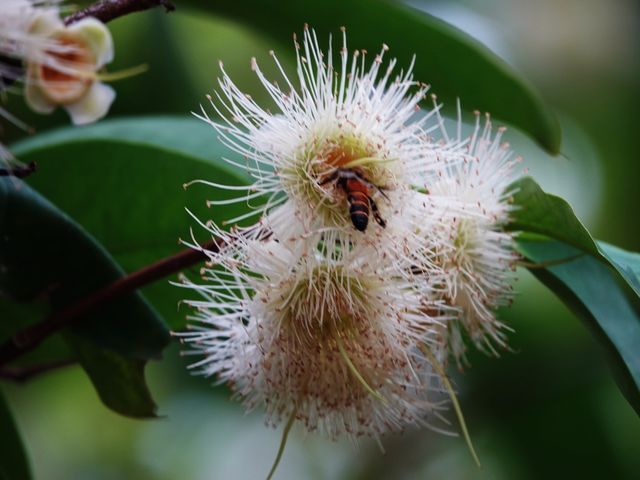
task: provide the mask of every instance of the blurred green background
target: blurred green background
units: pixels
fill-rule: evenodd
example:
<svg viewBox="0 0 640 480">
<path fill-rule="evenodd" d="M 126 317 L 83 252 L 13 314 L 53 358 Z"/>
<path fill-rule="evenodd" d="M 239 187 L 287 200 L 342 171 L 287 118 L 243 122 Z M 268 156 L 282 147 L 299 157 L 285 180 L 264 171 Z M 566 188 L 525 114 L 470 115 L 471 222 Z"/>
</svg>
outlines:
<svg viewBox="0 0 640 480">
<path fill-rule="evenodd" d="M 617 389 L 606 366 L 603 352 L 579 321 L 526 272 L 521 272 L 516 288 L 519 295 L 513 307 L 502 313 L 516 332 L 510 336 L 513 351 L 496 360 L 473 353 L 470 368 L 455 378 L 469 427 L 484 466 L 477 470 L 462 440 L 420 430 L 384 440 L 385 454 L 372 442 L 365 440 L 355 445 L 318 438 L 294 429 L 276 478 L 367 478 L 533 479 L 548 478 L 638 478 L 640 470 L 640 421 Z M 525 157 L 525 165 L 544 188 L 567 199 L 595 236 L 630 250 L 640 251 L 640 224 L 636 210 L 640 205 L 637 107 L 640 103 L 639 7 L 633 0 L 441 1 L 412 0 L 409 4 L 446 20 L 484 43 L 525 76 L 557 112 L 563 127 L 562 156 L 550 157 L 523 134 L 511 129 L 506 135 L 514 150 Z M 176 479 L 261 478 L 269 471 L 281 434 L 263 426 L 261 411 L 246 415 L 224 388 L 212 388 L 206 379 L 190 377 L 176 344 L 168 349 L 163 360 L 148 366 L 149 381 L 163 419 L 141 422 L 121 417 L 103 407 L 82 370 L 73 366 L 23 385 L 2 383 L 27 444 L 36 479 Z M 168 16 L 159 11 L 136 14 L 110 23 L 116 43 L 116 60 L 111 70 L 148 62 L 148 74 L 117 83 L 118 97 L 109 117 L 157 113 L 182 115 L 194 110 L 215 87 L 219 58 L 238 85 L 258 99 L 266 100 L 248 66 L 251 56 L 266 59 L 270 41 L 254 31 L 227 20 L 187 11 L 177 0 L 178 11 Z M 29 114 L 18 97 L 11 99 L 10 110 L 40 130 L 68 122 L 63 112 L 44 118 Z M 301 25 L 281 25 L 284 31 L 301 31 Z M 411 45 L 390 45 L 391 49 L 411 49 Z"/>
</svg>

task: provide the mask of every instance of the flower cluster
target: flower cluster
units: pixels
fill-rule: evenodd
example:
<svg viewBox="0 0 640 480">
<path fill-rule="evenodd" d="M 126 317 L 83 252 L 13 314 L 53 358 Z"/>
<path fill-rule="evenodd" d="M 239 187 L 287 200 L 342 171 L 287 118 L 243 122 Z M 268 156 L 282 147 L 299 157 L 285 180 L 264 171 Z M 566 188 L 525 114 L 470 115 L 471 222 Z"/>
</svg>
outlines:
<svg viewBox="0 0 640 480">
<path fill-rule="evenodd" d="M 277 83 L 266 78 L 254 58 L 252 68 L 278 110 L 264 108 L 238 89 L 223 69 L 217 94 L 208 98 L 218 118 L 211 118 L 204 107 L 197 116 L 214 127 L 221 141 L 244 159 L 227 161 L 247 171 L 255 181 L 247 187 L 195 180 L 222 189 L 245 192 L 232 200 L 210 200 L 210 204 L 258 203 L 245 214 L 227 221 L 244 225 L 227 231 L 210 222 L 201 224 L 224 246 L 217 251 L 203 250 L 209 259 L 201 284 L 185 280 L 182 285 L 200 295 L 190 303 L 189 330 L 178 334 L 201 359 L 192 368 L 230 386 L 249 408 L 265 407 L 269 423 L 300 421 L 309 431 L 319 431 L 331 437 L 369 435 L 375 437 L 438 418 L 445 388 L 442 368 L 451 354 L 460 361 L 464 356 L 463 337 L 489 352 L 505 346 L 504 325 L 494 316 L 497 307 L 511 300 L 512 269 L 516 261 L 511 235 L 502 231 L 510 210 L 508 184 L 513 180 L 511 152 L 492 131 L 491 122 L 477 120 L 471 136 L 462 136 L 460 117 L 456 136 L 448 135 L 437 104 L 425 112 L 419 106 L 429 87 L 412 80 L 412 66 L 395 75 L 395 59 L 386 63 L 387 45 L 369 61 L 367 51 L 348 52 L 345 32 L 335 66 L 331 44 L 324 54 L 314 32 L 305 27 L 302 43 L 294 39 L 297 55 L 296 77 L 290 78 L 272 53 L 282 77 Z M 194 239 L 189 245 L 202 250 Z"/>
</svg>

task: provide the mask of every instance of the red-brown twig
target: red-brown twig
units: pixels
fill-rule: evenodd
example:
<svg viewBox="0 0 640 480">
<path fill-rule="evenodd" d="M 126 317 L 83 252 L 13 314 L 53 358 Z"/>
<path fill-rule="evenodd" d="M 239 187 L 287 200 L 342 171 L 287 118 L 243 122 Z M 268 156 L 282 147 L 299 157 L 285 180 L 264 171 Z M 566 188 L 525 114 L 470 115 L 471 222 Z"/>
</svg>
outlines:
<svg viewBox="0 0 640 480">
<path fill-rule="evenodd" d="M 67 26 L 87 17 L 93 17 L 105 23 L 125 15 L 135 12 L 142 11 L 160 6 L 164 7 L 166 12 L 170 12 L 175 10 L 175 6 L 168 0 L 104 0 L 91 5 L 68 16 L 64 20 Z"/>
<path fill-rule="evenodd" d="M 114 299 L 132 292 L 141 287 L 203 261 L 207 258 L 204 250 L 216 252 L 223 246 L 224 241 L 214 239 L 202 245 L 202 250 L 188 249 L 149 265 L 114 282 L 69 306 L 51 314 L 48 318 L 41 322 L 21 330 L 0 346 L 0 365 L 5 365 L 20 356 L 34 349 L 47 338 L 68 326 L 76 320 L 80 320 L 100 306 Z"/>
<path fill-rule="evenodd" d="M 13 367 L 9 366 L 0 368 L 0 378 L 20 383 L 28 381 L 42 374 L 77 364 L 77 360 L 73 359 L 68 359 L 66 360 L 60 360 L 42 364 L 22 367 Z"/>
</svg>

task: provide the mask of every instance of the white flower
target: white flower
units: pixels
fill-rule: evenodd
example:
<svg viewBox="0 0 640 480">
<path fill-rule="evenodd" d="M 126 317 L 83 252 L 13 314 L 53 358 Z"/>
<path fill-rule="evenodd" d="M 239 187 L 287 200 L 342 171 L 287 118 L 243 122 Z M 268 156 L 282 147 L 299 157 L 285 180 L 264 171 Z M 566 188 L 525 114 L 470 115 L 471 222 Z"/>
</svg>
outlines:
<svg viewBox="0 0 640 480">
<path fill-rule="evenodd" d="M 395 59 L 383 67 L 387 45 L 368 63 L 366 52 L 356 50 L 349 56 L 343 28 L 343 45 L 339 53 L 340 64 L 336 69 L 330 41 L 327 55 L 320 48 L 315 33 L 305 27 L 302 46 L 296 42 L 297 66 L 295 79 L 288 76 L 272 52 L 274 60 L 282 75 L 280 84 L 266 79 L 254 58 L 252 68 L 275 104 L 275 110 L 259 106 L 252 98 L 240 91 L 223 69 L 216 98 L 208 97 L 221 120 L 212 120 L 203 108 L 199 117 L 212 125 L 219 134 L 221 141 L 248 160 L 245 167 L 255 180 L 238 202 L 264 197 L 269 199 L 251 213 L 264 216 L 276 206 L 281 205 L 280 214 L 289 219 L 282 237 L 304 234 L 321 229 L 336 229 L 352 241 L 373 240 L 377 235 L 379 246 L 388 246 L 389 252 L 406 248 L 405 239 L 395 231 L 386 235 L 382 231 L 400 211 L 409 212 L 420 207 L 411 203 L 416 198 L 410 187 L 416 177 L 437 177 L 460 147 L 454 142 L 439 146 L 431 141 L 427 124 L 434 111 L 421 116 L 416 113 L 428 87 L 412 80 L 412 65 L 394 78 Z M 350 210 L 357 201 L 367 206 L 357 222 Z M 364 192 L 358 199 L 350 198 L 351 189 L 356 182 Z M 431 208 L 439 201 L 434 195 L 417 202 Z M 407 232 L 416 231 L 410 223 L 413 216 L 408 214 L 401 223 Z M 203 182 L 217 187 L 239 190 L 239 187 Z M 356 230 L 366 231 L 364 236 Z"/>
<path fill-rule="evenodd" d="M 109 29 L 95 18 L 86 18 L 69 26 L 64 25 L 57 7 L 58 1 L 20 0 L 4 0 L 0 12 L 0 76 L 3 84 L 10 84 L 19 80 L 26 82 L 25 97 L 28 105 L 38 113 L 50 113 L 58 106 L 62 106 L 68 111 L 74 124 L 87 124 L 102 118 L 108 111 L 116 93 L 112 88 L 98 81 L 99 70 L 113 59 L 113 43 Z"/>
<path fill-rule="evenodd" d="M 220 253 L 207 252 L 212 266 L 203 270 L 204 286 L 185 281 L 185 286 L 201 294 L 204 299 L 187 301 L 195 310 L 187 332 L 177 334 L 193 348 L 190 352 L 205 357 L 191 366 L 201 373 L 229 384 L 249 409 L 264 405 L 270 424 L 296 419 L 310 431 L 318 431 L 331 437 L 369 435 L 376 437 L 387 432 L 400 431 L 412 424 L 424 424 L 427 416 L 434 413 L 441 389 L 439 378 L 421 349 L 425 344 L 432 348 L 434 327 L 447 319 L 444 315 L 430 316 L 428 312 L 443 311 L 442 305 L 425 302 L 406 279 L 394 274 L 397 270 L 362 247 L 355 248 L 341 242 L 338 235 L 322 235 L 320 241 L 294 242 L 293 246 L 257 235 L 227 235 L 212 226 L 212 231 L 228 243 Z"/>
<path fill-rule="evenodd" d="M 63 106 L 69 114 L 73 123 L 78 125 L 91 123 L 105 116 L 115 98 L 115 92 L 113 88 L 98 81 L 98 71 L 105 65 L 113 60 L 113 43 L 111 35 L 107 27 L 95 18 L 88 17 L 66 27 L 59 17 L 49 16 L 39 16 L 30 26 L 30 33 L 56 42 L 58 50 L 46 52 L 44 60 L 28 59 L 26 66 L 27 74 L 25 97 L 27 102 L 32 109 L 40 113 L 50 113 L 58 106 Z"/>
<path fill-rule="evenodd" d="M 58 47 L 55 41 L 30 33 L 30 27 L 38 17 L 58 17 L 59 13 L 57 7 L 58 1 L 22 0 L 3 0 L 0 9 L 0 103 L 4 102 L 6 94 L 12 92 L 12 85 L 24 76 L 23 61 L 29 58 L 43 59 L 47 51 L 55 51 Z M 0 143 L 0 167 L 10 169 L 21 166 L 4 144 Z M 29 130 L 26 125 L 0 105 L 0 117 L 22 129 Z"/>
<path fill-rule="evenodd" d="M 436 237 L 433 261 L 445 271 L 444 299 L 459 310 L 459 320 L 448 324 L 449 343 L 453 354 L 458 361 L 464 358 L 463 329 L 478 349 L 497 355 L 496 347 L 507 348 L 505 331 L 510 329 L 496 317 L 496 308 L 510 303 L 513 295 L 512 288 L 515 266 L 518 257 L 514 249 L 513 235 L 503 230 L 512 209 L 509 186 L 515 179 L 514 166 L 520 159 L 513 159 L 508 143 L 502 143 L 503 128 L 499 128 L 497 134 L 492 135 L 492 125 L 488 115 L 483 126 L 477 113 L 474 131 L 465 142 L 467 151 L 463 162 L 453 163 L 445 176 L 426 187 L 432 194 L 455 197 L 463 207 L 458 207 L 454 216 L 442 216 L 443 220 L 431 234 Z"/>
<path fill-rule="evenodd" d="M 46 56 L 46 52 L 51 50 L 55 51 L 57 47 L 56 42 L 48 38 L 35 34 L 30 31 L 32 25 L 38 17 L 44 17 L 59 18 L 59 11 L 56 5 L 58 1 L 20 0 L 2 0 L 2 7 L 0 11 L 0 54 L 3 58 L 0 64 L 0 74 L 4 80 L 15 81 L 21 76 L 20 62 L 27 59 L 36 59 L 41 60 Z M 10 62 L 11 59 L 19 60 L 17 64 Z"/>
</svg>

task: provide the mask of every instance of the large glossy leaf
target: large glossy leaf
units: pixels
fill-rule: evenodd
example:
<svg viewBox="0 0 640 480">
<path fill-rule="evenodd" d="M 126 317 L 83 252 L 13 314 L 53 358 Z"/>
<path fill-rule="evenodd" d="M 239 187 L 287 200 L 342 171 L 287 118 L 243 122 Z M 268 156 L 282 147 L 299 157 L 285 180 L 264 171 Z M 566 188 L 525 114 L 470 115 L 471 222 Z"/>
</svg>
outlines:
<svg viewBox="0 0 640 480">
<path fill-rule="evenodd" d="M 121 277 L 122 272 L 103 248 L 77 224 L 52 204 L 18 179 L 0 179 L 0 289 L 3 295 L 20 302 L 47 301 L 52 311 L 63 308 Z M 114 383 L 110 375 L 120 375 L 124 369 L 139 370 L 139 365 L 150 358 L 158 358 L 169 340 L 168 331 L 155 312 L 140 294 L 130 294 L 103 306 L 68 328 L 67 342 L 86 353 L 78 357 L 95 384 L 107 389 Z M 140 405 L 126 401 L 128 388 L 113 389 L 112 395 L 124 398 L 120 404 L 107 404 L 122 414 L 140 416 Z M 92 349 L 98 347 L 108 351 L 120 360 L 121 369 L 96 368 L 97 357 L 92 357 Z M 14 331 L 23 325 L 24 319 L 16 319 L 0 312 L 3 322 L 15 325 Z M 146 402 L 146 415 L 153 415 L 155 407 L 152 402 Z"/>
<path fill-rule="evenodd" d="M 545 193 L 532 178 L 523 178 L 508 188 L 515 192 L 513 198 L 515 207 L 509 229 L 520 232 L 518 244 L 521 253 L 534 262 L 541 263 L 543 267 L 550 261 L 546 268 L 533 267 L 531 272 L 547 285 L 579 316 L 584 320 L 598 340 L 604 345 L 609 353 L 612 369 L 621 389 L 633 407 L 640 413 L 640 351 L 637 347 L 640 343 L 640 255 L 623 250 L 601 242 L 596 242 L 575 215 L 569 204 L 559 197 Z M 563 262 L 559 264 L 552 263 L 559 260 Z"/>
<path fill-rule="evenodd" d="M 26 185 L 14 179 L 4 178 L 0 186 L 0 262 L 3 267 L 0 271 L 0 287 L 5 295 L 20 302 L 28 302 L 46 298 L 55 311 L 78 300 L 121 277 L 122 272 L 103 248 L 66 215 Z M 159 357 L 169 338 L 167 329 L 144 299 L 138 295 L 131 295 L 101 307 L 95 314 L 71 327 L 74 333 L 106 348 L 112 349 L 127 356 L 143 359 Z"/>
<path fill-rule="evenodd" d="M 508 228 L 513 231 L 521 231 L 539 234 L 554 238 L 596 256 L 601 255 L 595 242 L 588 231 L 576 216 L 571 206 L 561 198 L 543 191 L 539 185 L 530 177 L 525 177 L 512 184 L 507 190 L 516 192 L 513 196 L 513 205 L 516 207 Z"/>
<path fill-rule="evenodd" d="M 328 43 L 329 33 L 339 36 L 339 26 L 347 26 L 349 45 L 353 48 L 363 48 L 376 53 L 384 42 L 391 47 L 391 54 L 399 60 L 401 65 L 408 65 L 413 54 L 417 55 L 415 70 L 416 78 L 433 86 L 433 91 L 452 108 L 458 97 L 465 109 L 486 111 L 528 133 L 550 152 L 557 153 L 560 146 L 560 130 L 556 119 L 529 86 L 504 62 L 486 48 L 462 32 L 440 20 L 396 2 L 384 0 L 339 0 L 284 2 L 261 0 L 247 0 L 242 2 L 197 0 L 188 0 L 183 3 L 248 24 L 270 36 L 276 43 L 265 47 L 265 51 L 277 47 L 277 54 L 284 57 L 289 53 L 293 55 L 291 34 L 300 30 L 306 21 L 318 32 L 321 43 Z"/>
<path fill-rule="evenodd" d="M 640 332 L 640 311 L 628 295 L 626 284 L 621 281 L 616 271 L 596 257 L 586 255 L 574 258 L 581 250 L 560 242 L 542 239 L 534 240 L 519 240 L 519 250 L 531 260 L 541 263 L 571 258 L 571 260 L 546 268 L 535 268 L 530 271 L 554 292 L 586 325 L 606 350 L 616 380 L 621 390 L 636 412 L 640 415 Z M 635 262 L 637 268 L 638 262 L 636 255 Z"/>
<path fill-rule="evenodd" d="M 640 297 L 640 254 L 626 251 L 617 247 L 602 242 L 598 242 L 598 246 L 600 251 L 618 271 L 620 274 L 633 289 L 636 294 Z"/>
<path fill-rule="evenodd" d="M 533 179 L 526 177 L 510 185 L 508 191 L 514 191 L 513 203 L 516 208 L 512 215 L 508 230 L 538 234 L 561 241 L 595 257 L 614 268 L 635 292 L 635 296 L 640 298 L 640 256 L 635 253 L 628 252 L 603 242 L 596 242 L 584 226 L 576 216 L 571 206 L 561 198 L 543 191 Z"/>
<path fill-rule="evenodd" d="M 11 411 L 4 397 L 2 390 L 0 393 L 0 480 L 28 480 L 32 478 L 29 463 L 24 445 Z"/>
<path fill-rule="evenodd" d="M 247 180 L 243 173 L 223 161 L 221 157 L 234 157 L 229 150 L 221 146 L 213 129 L 202 122 L 192 118 L 160 118 L 139 118 L 104 122 L 84 128 L 67 128 L 40 135 L 14 146 L 14 150 L 23 161 L 38 161 L 38 172 L 29 178 L 29 183 L 71 216 L 100 241 L 127 271 L 132 271 L 185 248 L 178 244 L 178 239 L 188 236 L 190 226 L 201 240 L 207 239 L 207 235 L 186 212 L 186 207 L 203 220 L 212 219 L 219 223 L 248 210 L 244 203 L 219 208 L 206 208 L 206 199 L 219 199 L 238 194 L 196 184 L 185 191 L 182 184 L 195 179 L 205 179 L 228 184 L 245 184 Z M 142 290 L 145 295 L 173 328 L 178 329 L 184 325 L 184 313 L 178 312 L 178 303 L 183 297 L 184 291 L 169 284 L 166 278 Z"/>
</svg>

